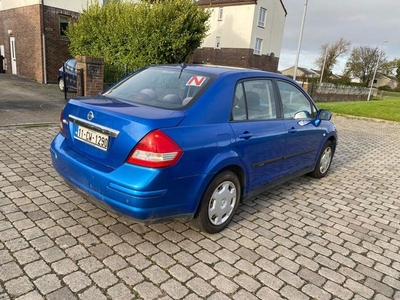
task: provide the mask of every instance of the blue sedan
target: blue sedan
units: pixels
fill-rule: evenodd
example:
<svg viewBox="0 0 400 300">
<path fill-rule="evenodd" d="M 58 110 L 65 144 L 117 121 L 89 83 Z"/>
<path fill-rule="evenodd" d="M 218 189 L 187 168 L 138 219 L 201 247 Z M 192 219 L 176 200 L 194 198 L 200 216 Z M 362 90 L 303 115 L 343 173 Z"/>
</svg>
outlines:
<svg viewBox="0 0 400 300">
<path fill-rule="evenodd" d="M 60 116 L 60 130 L 51 144 L 51 155 L 53 166 L 71 187 L 98 205 L 145 223 L 174 219 L 191 220 L 202 230 L 209 233 L 220 232 L 230 223 L 240 202 L 282 182 L 307 174 L 320 179 L 328 173 L 337 143 L 337 134 L 329 111 L 319 109 L 305 91 L 291 79 L 277 74 L 254 70 L 195 65 L 169 65 L 144 68 L 134 73 L 101 94 L 85 98 L 69 100 Z"/>
</svg>

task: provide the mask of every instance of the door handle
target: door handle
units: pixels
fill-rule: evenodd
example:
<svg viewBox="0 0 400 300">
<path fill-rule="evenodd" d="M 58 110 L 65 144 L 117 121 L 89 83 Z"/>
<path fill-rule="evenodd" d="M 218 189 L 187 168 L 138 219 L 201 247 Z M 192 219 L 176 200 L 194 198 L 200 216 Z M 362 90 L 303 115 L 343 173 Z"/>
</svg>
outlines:
<svg viewBox="0 0 400 300">
<path fill-rule="evenodd" d="M 245 132 L 239 135 L 240 140 L 241 139 L 245 139 L 246 140 L 252 137 L 253 135 L 254 134 L 247 132 Z"/>
<path fill-rule="evenodd" d="M 297 132 L 297 130 L 293 127 L 289 129 L 288 132 L 289 133 L 293 134 Z"/>
</svg>

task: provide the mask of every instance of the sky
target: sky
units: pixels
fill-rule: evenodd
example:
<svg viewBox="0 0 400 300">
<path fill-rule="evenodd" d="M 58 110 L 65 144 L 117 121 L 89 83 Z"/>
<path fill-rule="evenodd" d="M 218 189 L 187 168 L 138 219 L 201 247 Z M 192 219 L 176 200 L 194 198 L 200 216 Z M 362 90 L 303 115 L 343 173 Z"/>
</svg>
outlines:
<svg viewBox="0 0 400 300">
<path fill-rule="evenodd" d="M 335 43 L 342 37 L 351 42 L 351 49 L 355 46 L 383 47 L 388 61 L 400 57 L 400 0 L 308 0 L 307 8 L 298 66 L 316 70 L 315 59 L 320 56 L 320 46 L 325 43 Z M 295 65 L 301 26 L 303 16 L 305 0 L 282 0 L 288 13 L 286 19 L 279 65 L 278 69 L 283 70 Z M 352 50 L 347 54 L 343 56 L 333 70 L 335 74 L 342 74 L 347 60 Z M 383 44 L 384 40 L 388 42 Z"/>
</svg>

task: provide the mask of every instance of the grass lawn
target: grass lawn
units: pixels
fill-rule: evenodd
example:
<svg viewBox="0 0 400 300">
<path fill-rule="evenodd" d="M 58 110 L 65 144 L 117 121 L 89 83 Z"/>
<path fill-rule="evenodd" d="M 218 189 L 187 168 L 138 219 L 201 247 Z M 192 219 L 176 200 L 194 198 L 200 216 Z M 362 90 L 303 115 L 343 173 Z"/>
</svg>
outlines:
<svg viewBox="0 0 400 300">
<path fill-rule="evenodd" d="M 344 102 L 318 102 L 317 104 L 318 108 L 327 109 L 338 115 L 348 115 L 365 117 L 370 118 L 374 118 L 392 121 L 400 122 L 400 98 L 391 97 L 393 98 L 378 99 L 374 99 L 370 101 Z"/>
</svg>

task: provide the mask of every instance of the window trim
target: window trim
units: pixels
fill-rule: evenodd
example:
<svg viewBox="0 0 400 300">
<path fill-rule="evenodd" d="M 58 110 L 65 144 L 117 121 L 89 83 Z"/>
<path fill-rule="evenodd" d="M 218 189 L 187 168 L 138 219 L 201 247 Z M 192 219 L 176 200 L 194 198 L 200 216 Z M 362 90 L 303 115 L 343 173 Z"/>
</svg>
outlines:
<svg viewBox="0 0 400 300">
<path fill-rule="evenodd" d="M 253 54 L 256 55 L 260 55 L 261 57 L 262 53 L 262 47 L 263 39 L 257 38 L 256 39 L 254 47 L 254 51 Z M 257 45 L 259 46 L 257 49 Z"/>
<path fill-rule="evenodd" d="M 67 36 L 65 33 L 65 32 L 68 28 L 70 23 L 71 17 L 72 16 L 63 15 L 59 15 L 59 32 L 60 36 L 64 37 L 68 37 Z M 62 24 L 67 24 L 65 29 L 62 28 Z M 68 22 L 62 22 L 63 19 L 67 21 Z"/>
<path fill-rule="evenodd" d="M 219 7 L 218 12 L 218 21 L 222 21 L 223 19 L 223 7 Z"/>
<path fill-rule="evenodd" d="M 221 49 L 221 36 L 216 36 L 216 40 L 215 49 Z"/>
<path fill-rule="evenodd" d="M 262 7 L 260 7 L 258 21 L 258 27 L 265 28 L 266 17 L 267 13 L 267 9 L 266 9 Z"/>
</svg>

